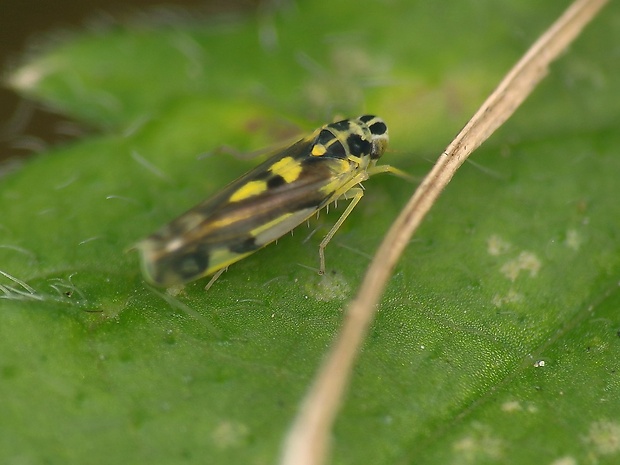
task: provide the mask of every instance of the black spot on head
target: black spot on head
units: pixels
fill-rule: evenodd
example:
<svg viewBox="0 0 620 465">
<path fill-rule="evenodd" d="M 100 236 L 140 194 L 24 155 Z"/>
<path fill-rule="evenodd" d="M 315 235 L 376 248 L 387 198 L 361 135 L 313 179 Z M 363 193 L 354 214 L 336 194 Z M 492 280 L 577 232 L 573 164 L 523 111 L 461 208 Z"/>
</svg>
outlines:
<svg viewBox="0 0 620 465">
<path fill-rule="evenodd" d="M 282 176 L 278 175 L 272 175 L 267 182 L 267 185 L 269 189 L 270 189 L 276 188 L 282 185 L 286 182 L 284 178 Z"/>
<path fill-rule="evenodd" d="M 238 253 L 240 254 L 244 253 L 251 252 L 258 249 L 258 247 L 255 242 L 255 238 L 251 237 L 248 237 L 235 244 L 229 245 L 229 250 L 234 253 Z"/>
<path fill-rule="evenodd" d="M 371 148 L 371 144 L 368 140 L 364 140 L 360 135 L 356 134 L 350 134 L 347 138 L 347 143 L 349 150 L 352 155 L 359 156 L 370 153 Z"/>
<path fill-rule="evenodd" d="M 376 136 L 386 135 L 388 131 L 387 126 L 382 119 L 374 115 L 363 115 L 358 118 L 359 120 L 367 125 L 371 133 Z"/>
<path fill-rule="evenodd" d="M 387 133 L 387 127 L 386 125 L 383 121 L 379 120 L 369 126 L 369 128 L 372 134 L 378 136 L 383 135 Z"/>
</svg>

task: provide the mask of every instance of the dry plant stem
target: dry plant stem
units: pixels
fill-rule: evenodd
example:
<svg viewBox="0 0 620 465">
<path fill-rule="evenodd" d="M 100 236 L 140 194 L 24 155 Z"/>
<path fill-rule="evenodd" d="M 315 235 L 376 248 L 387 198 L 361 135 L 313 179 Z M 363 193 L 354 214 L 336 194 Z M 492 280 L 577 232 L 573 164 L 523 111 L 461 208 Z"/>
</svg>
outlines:
<svg viewBox="0 0 620 465">
<path fill-rule="evenodd" d="M 285 442 L 281 465 L 319 465 L 325 462 L 328 450 L 331 427 L 342 399 L 355 357 L 371 323 L 379 300 L 394 267 L 415 230 L 456 171 L 472 152 L 479 146 L 504 122 L 508 119 L 547 73 L 549 64 L 562 52 L 604 5 L 608 0 L 576 0 L 564 13 L 535 43 L 509 73 L 443 153 L 429 174 L 425 178 L 390 229 L 378 250 L 367 272 L 357 297 L 350 303 L 342 329 L 328 357 L 324 362 L 310 391 L 304 401 Z"/>
</svg>

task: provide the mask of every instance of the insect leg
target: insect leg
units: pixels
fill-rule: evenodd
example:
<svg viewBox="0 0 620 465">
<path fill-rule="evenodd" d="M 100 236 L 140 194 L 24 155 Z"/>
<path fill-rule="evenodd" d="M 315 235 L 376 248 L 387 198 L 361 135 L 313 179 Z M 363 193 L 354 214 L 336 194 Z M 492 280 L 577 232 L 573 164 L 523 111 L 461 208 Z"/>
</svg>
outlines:
<svg viewBox="0 0 620 465">
<path fill-rule="evenodd" d="M 221 275 L 226 271 L 227 271 L 228 267 L 223 267 L 225 268 L 222 268 L 216 272 L 205 286 L 203 290 L 208 291 L 210 288 Z"/>
<path fill-rule="evenodd" d="M 320 243 L 319 248 L 320 267 L 319 272 L 321 275 L 325 273 L 325 264 L 324 249 L 352 211 L 363 196 L 363 189 L 356 187 L 347 191 L 341 198 L 351 198 L 351 201 L 343 213 L 338 220 Z"/>
</svg>

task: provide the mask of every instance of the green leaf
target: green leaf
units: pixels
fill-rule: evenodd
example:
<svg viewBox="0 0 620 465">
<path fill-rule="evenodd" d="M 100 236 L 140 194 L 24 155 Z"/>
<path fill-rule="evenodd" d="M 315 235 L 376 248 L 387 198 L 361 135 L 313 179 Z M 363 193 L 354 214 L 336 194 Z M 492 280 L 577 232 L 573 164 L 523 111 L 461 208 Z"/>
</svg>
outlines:
<svg viewBox="0 0 620 465">
<path fill-rule="evenodd" d="M 32 57 L 8 79 L 22 93 L 101 129 L 101 133 L 33 158 L 18 172 L 5 176 L 0 187 L 0 397 L 1 463 L 250 463 L 275 463 L 288 425 L 341 321 L 346 302 L 353 297 L 374 249 L 414 187 L 389 175 L 367 181 L 365 197 L 326 249 L 328 275 L 316 276 L 318 241 L 339 216 L 334 211 L 233 266 L 205 294 L 201 280 L 173 296 L 144 284 L 132 245 L 257 163 L 217 149 L 248 153 L 341 116 L 373 112 L 387 119 L 393 141 L 384 161 L 420 177 L 510 66 L 562 10 L 563 5 L 527 1 L 489 2 L 329 2 L 322 0 L 236 20 L 183 20 L 167 26 L 138 22 L 77 34 Z M 550 75 L 513 118 L 458 173 L 410 245 L 394 275 L 356 369 L 348 398 L 333 435 L 333 463 L 478 463 L 549 464 L 616 463 L 620 455 L 620 338 L 618 157 L 619 61 L 614 58 L 620 9 L 613 3 L 552 69 Z"/>
</svg>

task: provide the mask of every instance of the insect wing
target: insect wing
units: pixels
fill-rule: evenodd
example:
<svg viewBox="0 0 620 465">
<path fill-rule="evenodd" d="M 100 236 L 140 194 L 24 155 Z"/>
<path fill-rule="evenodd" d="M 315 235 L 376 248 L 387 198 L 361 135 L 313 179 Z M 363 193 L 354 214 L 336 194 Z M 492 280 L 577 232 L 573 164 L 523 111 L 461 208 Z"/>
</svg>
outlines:
<svg viewBox="0 0 620 465">
<path fill-rule="evenodd" d="M 309 155 L 317 137 L 316 133 L 286 148 L 238 179 L 234 181 L 213 197 L 194 207 L 165 226 L 139 244 L 143 257 L 143 268 L 148 278 L 156 284 L 166 286 L 190 281 L 212 273 L 239 260 L 287 233 L 334 199 L 334 192 L 351 178 L 351 163 L 341 157 L 313 157 Z"/>
</svg>

